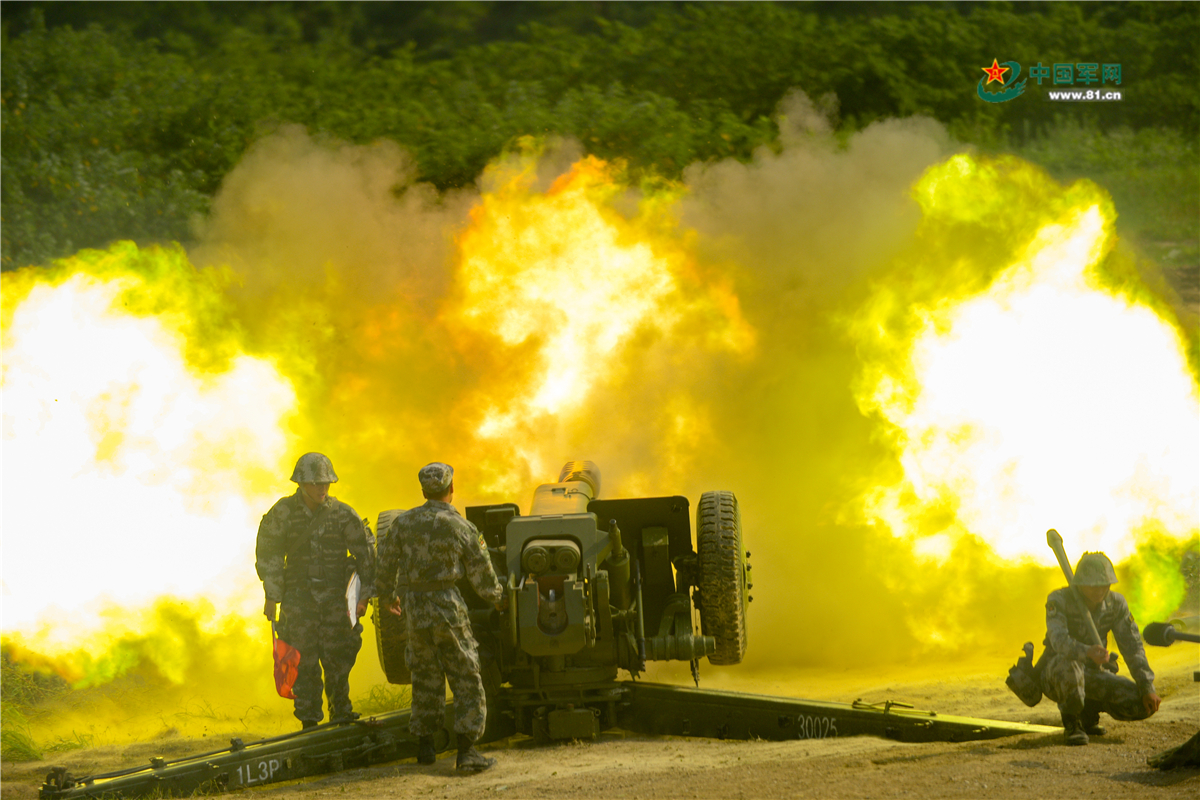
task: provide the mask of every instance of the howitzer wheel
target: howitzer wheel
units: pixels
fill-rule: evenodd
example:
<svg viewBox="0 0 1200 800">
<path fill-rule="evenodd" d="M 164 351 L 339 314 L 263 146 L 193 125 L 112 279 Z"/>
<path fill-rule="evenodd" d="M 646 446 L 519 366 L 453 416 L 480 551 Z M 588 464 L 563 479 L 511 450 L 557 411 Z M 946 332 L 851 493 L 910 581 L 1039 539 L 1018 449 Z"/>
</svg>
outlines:
<svg viewBox="0 0 1200 800">
<path fill-rule="evenodd" d="M 740 663 L 744 656 L 747 644 L 746 618 L 747 592 L 746 562 L 740 522 L 740 514 L 736 498 L 731 491 L 704 492 L 697 508 L 697 540 L 701 628 L 703 634 L 716 638 L 716 651 L 708 656 L 710 663 L 717 665 L 731 665 Z"/>
<path fill-rule="evenodd" d="M 406 620 L 391 613 L 386 609 L 391 598 L 379 597 L 376 602 L 374 618 L 378 652 L 381 665 L 390 684 L 412 684 L 411 673 L 406 663 L 407 631 Z M 381 512 L 377 519 L 377 546 L 381 552 L 388 548 L 384 544 L 392 522 L 405 509 L 394 509 Z"/>
</svg>

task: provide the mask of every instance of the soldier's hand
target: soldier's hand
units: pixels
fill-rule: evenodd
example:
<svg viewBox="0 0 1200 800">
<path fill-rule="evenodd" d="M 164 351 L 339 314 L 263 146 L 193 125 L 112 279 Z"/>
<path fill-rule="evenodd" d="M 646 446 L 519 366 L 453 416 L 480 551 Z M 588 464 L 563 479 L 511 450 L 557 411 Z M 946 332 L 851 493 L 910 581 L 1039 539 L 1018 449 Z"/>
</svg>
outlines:
<svg viewBox="0 0 1200 800">
<path fill-rule="evenodd" d="M 369 604 L 369 599 L 363 599 L 358 602 L 356 609 L 356 614 L 357 618 L 363 617 L 366 613 L 367 608 Z"/>
<path fill-rule="evenodd" d="M 1153 715 L 1159 709 L 1161 702 L 1161 698 L 1153 692 L 1145 694 L 1142 698 L 1142 701 L 1148 715 Z"/>
<path fill-rule="evenodd" d="M 396 597 L 388 607 L 389 612 L 399 617 L 403 615 L 400 598 Z"/>
<path fill-rule="evenodd" d="M 267 599 L 264 606 L 264 614 L 269 620 L 274 621 L 276 620 L 278 602 Z"/>
<path fill-rule="evenodd" d="M 509 599 L 507 594 L 504 594 L 499 602 L 494 605 L 497 610 L 502 612 L 508 609 L 509 605 Z"/>
<path fill-rule="evenodd" d="M 1087 652 L 1087 657 L 1096 663 L 1097 666 L 1102 666 L 1108 662 L 1109 658 L 1109 651 L 1100 645 L 1092 645 Z"/>
</svg>

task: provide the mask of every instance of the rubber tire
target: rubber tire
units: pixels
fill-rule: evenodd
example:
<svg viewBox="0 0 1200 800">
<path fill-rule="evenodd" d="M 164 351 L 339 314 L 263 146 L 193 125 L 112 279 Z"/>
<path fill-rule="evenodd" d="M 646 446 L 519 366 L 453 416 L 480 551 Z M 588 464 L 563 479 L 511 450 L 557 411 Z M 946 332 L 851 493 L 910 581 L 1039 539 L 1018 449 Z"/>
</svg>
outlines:
<svg viewBox="0 0 1200 800">
<path fill-rule="evenodd" d="M 411 684 L 411 673 L 407 666 L 406 651 L 408 637 L 406 620 L 391 613 L 385 607 L 391 598 L 378 598 L 375 603 L 375 614 L 374 618 L 378 653 L 381 665 L 389 683 L 398 685 Z M 378 515 L 376 529 L 377 537 L 381 539 L 386 536 L 392 521 L 406 509 L 384 510 Z"/>
<path fill-rule="evenodd" d="M 737 499 L 731 491 L 704 492 L 697 508 L 697 541 L 701 628 L 703 634 L 716 638 L 716 651 L 708 656 L 710 663 L 717 665 L 733 665 L 742 662 L 747 646 L 747 580 L 745 555 Z"/>
</svg>

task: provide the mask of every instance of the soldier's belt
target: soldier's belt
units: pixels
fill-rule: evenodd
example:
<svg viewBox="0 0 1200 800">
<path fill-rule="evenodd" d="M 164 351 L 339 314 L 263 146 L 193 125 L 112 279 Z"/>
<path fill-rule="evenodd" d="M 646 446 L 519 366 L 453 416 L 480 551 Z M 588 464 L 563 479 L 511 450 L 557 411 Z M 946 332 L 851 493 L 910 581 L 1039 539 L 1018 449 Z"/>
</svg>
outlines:
<svg viewBox="0 0 1200 800">
<path fill-rule="evenodd" d="M 407 586 L 406 591 L 411 592 L 430 592 L 443 590 L 453 588 L 456 584 L 456 580 L 450 579 L 445 580 L 425 582 L 415 582 L 411 583 Z"/>
<path fill-rule="evenodd" d="M 333 575 L 335 579 L 347 580 L 353 569 L 347 570 L 344 564 L 315 564 L 302 562 L 295 565 L 294 571 L 290 573 L 285 571 L 285 580 L 290 576 L 302 581 L 306 579 L 313 583 L 320 583 L 330 580 L 329 576 Z"/>
</svg>

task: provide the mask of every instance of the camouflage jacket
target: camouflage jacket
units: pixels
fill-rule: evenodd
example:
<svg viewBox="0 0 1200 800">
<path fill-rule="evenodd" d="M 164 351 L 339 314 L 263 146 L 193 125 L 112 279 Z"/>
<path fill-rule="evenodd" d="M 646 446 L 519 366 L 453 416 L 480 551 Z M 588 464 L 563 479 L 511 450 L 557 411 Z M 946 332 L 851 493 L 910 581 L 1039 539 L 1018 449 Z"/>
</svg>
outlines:
<svg viewBox="0 0 1200 800">
<path fill-rule="evenodd" d="M 315 512 L 307 509 L 298 488 L 295 494 L 281 499 L 263 516 L 258 532 L 256 548 L 256 572 L 264 584 L 266 599 L 275 601 L 304 602 L 311 598 L 320 602 L 344 599 L 348 581 L 356 569 L 361 581 L 360 598 L 374 597 L 375 581 L 374 536 L 353 508 L 331 496 Z"/>
<path fill-rule="evenodd" d="M 1154 674 L 1149 666 L 1139 629 L 1123 595 L 1110 591 L 1098 608 L 1091 614 L 1104 646 L 1108 648 L 1108 637 L 1111 633 L 1132 677 L 1143 694 L 1154 691 Z M 1072 587 L 1065 587 L 1051 593 L 1048 597 L 1046 607 L 1047 634 L 1044 643 L 1047 649 L 1075 661 L 1086 661 L 1086 666 L 1096 666 L 1085 657 L 1091 646 L 1091 635 L 1084 615 L 1088 613 L 1079 594 Z"/>
<path fill-rule="evenodd" d="M 420 628 L 442 625 L 469 626 L 466 604 L 453 583 L 465 575 L 481 598 L 498 604 L 504 596 L 487 552 L 486 544 L 476 527 L 462 517 L 451 504 L 428 499 L 425 504 L 402 513 L 393 521 L 387 537 L 394 543 L 397 567 L 394 582 L 396 596 L 401 598 L 401 606 L 410 626 Z M 438 583 L 450 584 L 443 588 L 415 590 L 416 586 L 427 586 Z"/>
</svg>

